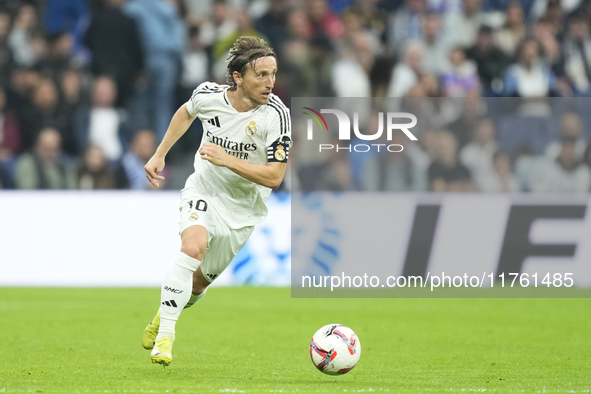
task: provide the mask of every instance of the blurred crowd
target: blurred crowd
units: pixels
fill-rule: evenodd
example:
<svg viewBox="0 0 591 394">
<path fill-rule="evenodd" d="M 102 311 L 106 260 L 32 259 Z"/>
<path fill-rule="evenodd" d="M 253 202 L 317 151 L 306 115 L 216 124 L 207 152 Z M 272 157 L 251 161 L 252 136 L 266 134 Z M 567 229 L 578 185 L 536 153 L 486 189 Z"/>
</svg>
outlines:
<svg viewBox="0 0 591 394">
<path fill-rule="evenodd" d="M 172 115 L 199 83 L 209 80 L 224 84 L 227 52 L 237 37 L 249 34 L 267 39 L 277 52 L 279 68 L 274 92 L 289 106 L 292 97 L 393 97 L 430 99 L 440 116 L 422 129 L 420 141 L 400 154 L 339 155 L 291 168 L 283 189 L 434 191 L 543 191 L 588 192 L 591 188 L 589 141 L 591 90 L 591 0 L 122 0 L 0 0 L 0 189 L 151 189 L 142 169 L 165 132 Z M 190 165 L 201 138 L 202 127 L 197 121 L 167 156 L 167 165 Z M 499 102 L 514 96 L 516 105 L 505 110 Z M 446 112 L 446 98 L 462 105 Z M 182 188 L 182 182 L 166 182 L 165 188 Z M 487 110 L 463 109 L 478 102 Z"/>
<path fill-rule="evenodd" d="M 371 141 L 363 140 L 355 136 L 346 141 L 330 136 L 321 141 L 298 138 L 292 150 L 292 171 L 297 175 L 292 178 L 291 187 L 298 190 L 425 192 L 538 192 L 589 193 L 591 189 L 591 101 L 572 98 L 553 98 L 542 101 L 503 97 L 429 98 L 406 97 L 394 104 L 394 112 L 409 112 L 417 116 L 418 123 L 410 130 L 417 140 L 413 141 L 399 130 L 393 132 L 389 140 L 384 126 L 380 138 Z M 391 98 L 382 103 L 375 105 L 369 116 L 357 122 L 364 135 L 374 135 L 379 128 L 379 116 L 393 108 Z M 525 108 L 529 110 L 535 107 L 548 111 L 547 115 L 521 115 Z M 357 99 L 353 106 L 362 107 L 361 101 Z M 331 124 L 329 119 L 328 129 L 340 130 Z M 338 108 L 333 102 L 326 108 Z"/>
</svg>

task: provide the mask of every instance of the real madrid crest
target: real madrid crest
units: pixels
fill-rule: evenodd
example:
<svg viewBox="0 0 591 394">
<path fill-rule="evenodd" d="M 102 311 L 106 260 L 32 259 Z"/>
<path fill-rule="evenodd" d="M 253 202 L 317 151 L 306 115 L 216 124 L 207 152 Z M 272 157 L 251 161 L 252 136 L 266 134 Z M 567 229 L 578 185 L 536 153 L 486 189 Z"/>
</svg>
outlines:
<svg viewBox="0 0 591 394">
<path fill-rule="evenodd" d="M 199 219 L 199 217 L 197 213 L 196 212 L 194 212 L 192 213 L 191 214 L 189 219 L 192 221 L 195 221 Z"/>
<path fill-rule="evenodd" d="M 245 131 L 248 136 L 254 136 L 256 133 L 256 123 L 253 119 L 248 126 L 247 126 Z"/>
<path fill-rule="evenodd" d="M 286 156 L 286 153 L 284 149 L 283 145 L 278 145 L 275 152 L 274 156 L 276 160 L 281 161 L 285 160 Z"/>
</svg>

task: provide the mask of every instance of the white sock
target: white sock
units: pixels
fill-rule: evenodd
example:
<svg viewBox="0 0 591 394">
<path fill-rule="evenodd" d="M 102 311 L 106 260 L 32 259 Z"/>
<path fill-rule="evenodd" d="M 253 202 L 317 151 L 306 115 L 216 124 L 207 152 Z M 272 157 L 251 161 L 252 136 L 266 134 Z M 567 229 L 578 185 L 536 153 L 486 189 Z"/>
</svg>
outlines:
<svg viewBox="0 0 591 394">
<path fill-rule="evenodd" d="M 192 306 L 198 301 L 206 294 L 207 290 L 207 287 L 201 294 L 197 295 L 191 294 L 191 296 L 188 302 L 184 308 L 185 309 L 186 309 Z"/>
<path fill-rule="evenodd" d="M 163 337 L 169 337 L 175 340 L 175 325 L 183 309 L 189 301 L 192 295 L 193 273 L 200 265 L 200 261 L 193 258 L 179 251 L 179 253 L 176 260 L 167 273 L 162 286 L 161 293 L 161 320 L 157 340 Z"/>
</svg>

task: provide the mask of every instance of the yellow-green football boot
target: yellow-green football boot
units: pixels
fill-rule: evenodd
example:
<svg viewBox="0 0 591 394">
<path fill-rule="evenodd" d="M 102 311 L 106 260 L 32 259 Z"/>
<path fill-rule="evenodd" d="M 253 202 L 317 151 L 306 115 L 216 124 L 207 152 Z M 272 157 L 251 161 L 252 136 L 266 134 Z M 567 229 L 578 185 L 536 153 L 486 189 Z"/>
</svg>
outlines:
<svg viewBox="0 0 591 394">
<path fill-rule="evenodd" d="M 164 366 L 168 366 L 172 361 L 172 348 L 173 342 L 172 338 L 168 337 L 164 337 L 159 340 L 157 340 L 151 353 L 151 359 L 153 363 L 161 364 Z"/>
<path fill-rule="evenodd" d="M 143 334 L 142 341 L 142 346 L 148 350 L 153 349 L 158 332 L 160 324 L 160 310 L 159 308 L 156 315 L 148 325 L 145 329 Z"/>
</svg>

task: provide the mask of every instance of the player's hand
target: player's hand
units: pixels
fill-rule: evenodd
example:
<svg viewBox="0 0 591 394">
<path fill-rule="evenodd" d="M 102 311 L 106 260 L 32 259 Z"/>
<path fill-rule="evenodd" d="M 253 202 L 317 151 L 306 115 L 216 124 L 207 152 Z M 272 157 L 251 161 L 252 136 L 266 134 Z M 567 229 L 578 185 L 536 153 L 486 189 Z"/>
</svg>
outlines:
<svg viewBox="0 0 591 394">
<path fill-rule="evenodd" d="M 229 156 L 222 147 L 216 144 L 210 143 L 204 143 L 202 147 L 201 147 L 199 151 L 201 158 L 208 161 L 217 166 L 225 166 L 225 161 Z"/>
<path fill-rule="evenodd" d="M 154 155 L 147 163 L 144 168 L 146 172 L 146 176 L 150 183 L 157 188 L 159 188 L 159 184 L 158 180 L 164 180 L 165 178 L 159 175 L 163 170 L 165 165 L 165 161 L 163 157 L 158 156 Z"/>
</svg>

